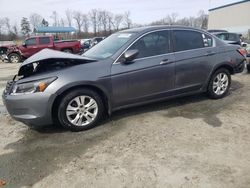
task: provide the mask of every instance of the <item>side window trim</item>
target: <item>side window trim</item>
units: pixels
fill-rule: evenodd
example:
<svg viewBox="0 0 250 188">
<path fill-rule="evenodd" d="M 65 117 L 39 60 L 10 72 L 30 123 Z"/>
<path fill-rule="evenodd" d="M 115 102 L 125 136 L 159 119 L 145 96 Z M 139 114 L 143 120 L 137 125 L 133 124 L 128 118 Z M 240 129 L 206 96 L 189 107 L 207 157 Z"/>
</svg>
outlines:
<svg viewBox="0 0 250 188">
<path fill-rule="evenodd" d="M 120 64 L 120 62 L 118 61 L 121 57 L 129 48 L 143 37 L 149 34 L 162 31 L 169 31 L 169 35 L 170 39 L 169 42 L 170 44 L 169 43 L 170 52 L 168 53 L 163 54 L 159 55 L 152 56 L 148 57 L 140 58 L 135 59 L 135 61 L 142 59 L 146 59 L 160 56 L 163 56 L 167 54 L 172 54 L 174 52 L 173 49 L 173 44 L 172 33 L 172 29 L 170 28 L 168 29 L 161 29 L 147 32 L 140 36 L 131 43 L 116 59 L 113 64 Z"/>
</svg>

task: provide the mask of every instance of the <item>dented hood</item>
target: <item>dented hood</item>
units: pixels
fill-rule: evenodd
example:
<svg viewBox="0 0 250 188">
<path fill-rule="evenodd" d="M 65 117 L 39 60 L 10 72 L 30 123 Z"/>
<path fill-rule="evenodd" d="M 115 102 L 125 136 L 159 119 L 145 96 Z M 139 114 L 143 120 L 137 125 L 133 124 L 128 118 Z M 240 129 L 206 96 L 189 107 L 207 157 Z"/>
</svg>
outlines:
<svg viewBox="0 0 250 188">
<path fill-rule="evenodd" d="M 35 54 L 29 58 L 24 61 L 21 65 L 21 67 L 32 63 L 48 59 L 70 59 L 90 61 L 94 61 L 94 59 L 87 58 L 82 56 L 68 53 L 58 51 L 49 49 L 44 49 L 39 52 Z"/>
</svg>

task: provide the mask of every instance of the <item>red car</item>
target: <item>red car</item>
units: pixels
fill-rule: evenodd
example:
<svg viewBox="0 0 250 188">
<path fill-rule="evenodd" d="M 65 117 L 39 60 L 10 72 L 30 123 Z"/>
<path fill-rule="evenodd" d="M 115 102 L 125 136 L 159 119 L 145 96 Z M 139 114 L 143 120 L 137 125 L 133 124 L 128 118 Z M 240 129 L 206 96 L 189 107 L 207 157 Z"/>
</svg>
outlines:
<svg viewBox="0 0 250 188">
<path fill-rule="evenodd" d="M 54 41 L 54 37 L 52 36 L 34 36 L 36 37 L 31 37 L 26 39 L 22 45 L 16 46 L 10 46 L 7 51 L 7 55 L 9 60 L 11 63 L 15 63 L 19 62 L 23 59 L 25 59 L 33 55 L 43 49 L 47 48 L 65 52 L 69 53 L 73 53 L 76 54 L 80 52 L 81 46 L 80 41 L 74 40 Z"/>
</svg>

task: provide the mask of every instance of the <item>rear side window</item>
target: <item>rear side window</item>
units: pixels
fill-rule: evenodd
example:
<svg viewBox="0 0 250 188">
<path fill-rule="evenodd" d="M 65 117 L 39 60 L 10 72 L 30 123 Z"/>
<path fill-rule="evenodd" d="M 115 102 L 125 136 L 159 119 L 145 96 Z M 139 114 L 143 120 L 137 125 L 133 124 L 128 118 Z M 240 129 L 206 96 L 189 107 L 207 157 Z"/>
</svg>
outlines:
<svg viewBox="0 0 250 188">
<path fill-rule="evenodd" d="M 30 38 L 32 39 L 27 39 L 25 42 L 26 45 L 28 46 L 32 45 L 36 45 L 36 38 Z"/>
<path fill-rule="evenodd" d="M 40 38 L 39 39 L 39 44 L 49 44 L 50 42 L 50 38 L 48 37 L 42 37 Z"/>
<path fill-rule="evenodd" d="M 129 48 L 129 50 L 134 49 L 140 50 L 138 55 L 137 58 L 141 58 L 159 55 L 165 54 L 170 52 L 170 38 L 169 31 L 160 31 L 152 33 L 146 35 L 141 38 Z"/>
<path fill-rule="evenodd" d="M 182 51 L 195 49 L 202 48 L 204 47 L 204 43 L 202 35 L 200 32 L 185 30 L 175 30 L 174 32 L 175 50 L 176 51 Z"/>
</svg>

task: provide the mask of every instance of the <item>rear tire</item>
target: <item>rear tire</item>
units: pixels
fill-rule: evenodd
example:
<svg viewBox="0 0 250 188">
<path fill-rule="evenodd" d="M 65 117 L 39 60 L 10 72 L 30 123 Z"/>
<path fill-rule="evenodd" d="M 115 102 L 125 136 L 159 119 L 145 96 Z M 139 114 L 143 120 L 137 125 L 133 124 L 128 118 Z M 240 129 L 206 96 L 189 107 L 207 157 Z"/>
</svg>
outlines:
<svg viewBox="0 0 250 188">
<path fill-rule="evenodd" d="M 21 62 L 21 56 L 19 54 L 15 53 L 12 53 L 8 55 L 8 59 L 10 63 L 17 63 Z"/>
<path fill-rule="evenodd" d="M 228 94 L 231 84 L 231 76 L 230 72 L 226 69 L 224 68 L 220 68 L 222 69 L 218 69 L 212 76 L 209 82 L 207 93 L 210 98 L 215 99 L 220 99 L 224 97 Z"/>
<path fill-rule="evenodd" d="M 59 105 L 58 112 L 58 120 L 61 125 L 66 128 L 72 131 L 81 131 L 89 129 L 95 127 L 104 114 L 104 107 L 103 102 L 100 96 L 95 92 L 91 90 L 87 89 L 77 89 L 65 95 L 62 99 Z"/>
</svg>

